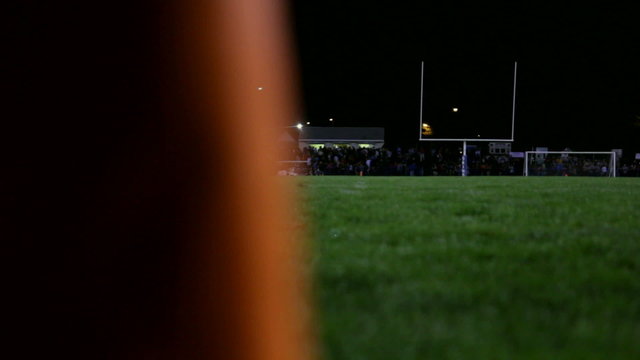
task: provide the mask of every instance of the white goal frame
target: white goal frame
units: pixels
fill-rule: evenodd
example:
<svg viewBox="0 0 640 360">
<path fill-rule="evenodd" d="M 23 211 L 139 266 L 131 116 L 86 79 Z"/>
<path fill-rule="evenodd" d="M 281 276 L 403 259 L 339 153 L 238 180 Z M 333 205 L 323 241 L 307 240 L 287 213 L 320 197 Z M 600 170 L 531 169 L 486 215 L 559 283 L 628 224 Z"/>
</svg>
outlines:
<svg viewBox="0 0 640 360">
<path fill-rule="evenodd" d="M 616 156 L 617 156 L 615 151 L 569 151 L 526 151 L 525 154 L 524 161 L 523 176 L 529 176 L 529 167 L 528 169 L 529 162 L 529 158 L 530 154 L 565 154 L 569 155 L 573 154 L 596 155 L 610 155 L 610 166 L 609 177 L 616 177 L 616 172 L 617 168 L 616 161 Z"/>
</svg>

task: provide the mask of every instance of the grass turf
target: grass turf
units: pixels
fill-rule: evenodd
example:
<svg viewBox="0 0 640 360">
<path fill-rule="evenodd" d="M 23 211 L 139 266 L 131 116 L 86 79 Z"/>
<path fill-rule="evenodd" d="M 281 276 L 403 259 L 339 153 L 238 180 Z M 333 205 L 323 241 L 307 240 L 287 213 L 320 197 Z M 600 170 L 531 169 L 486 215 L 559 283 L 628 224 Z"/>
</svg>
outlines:
<svg viewBox="0 0 640 360">
<path fill-rule="evenodd" d="M 303 216 L 310 226 L 313 243 L 316 300 L 325 359 L 595 359 L 640 359 L 640 179 L 617 178 L 517 177 L 307 177 L 296 180 L 307 207 Z"/>
</svg>

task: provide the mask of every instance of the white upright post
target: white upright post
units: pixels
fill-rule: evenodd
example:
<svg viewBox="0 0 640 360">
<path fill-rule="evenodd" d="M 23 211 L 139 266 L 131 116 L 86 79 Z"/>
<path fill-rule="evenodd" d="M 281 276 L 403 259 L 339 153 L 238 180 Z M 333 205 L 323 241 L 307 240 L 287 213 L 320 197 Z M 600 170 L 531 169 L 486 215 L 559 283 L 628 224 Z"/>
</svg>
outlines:
<svg viewBox="0 0 640 360">
<path fill-rule="evenodd" d="M 421 78 L 420 85 L 421 83 L 420 92 L 420 103 L 419 124 L 419 140 L 423 139 L 422 138 L 422 134 L 423 114 L 423 91 L 424 71 L 424 61 L 422 61 L 421 64 Z"/>
<path fill-rule="evenodd" d="M 467 140 L 463 141 L 463 152 L 461 162 L 462 169 L 461 170 L 461 176 L 466 176 L 467 158 L 467 152 L 466 141 Z"/>
<path fill-rule="evenodd" d="M 612 177 L 616 177 L 616 166 L 617 156 L 616 152 L 613 152 L 612 154 L 613 158 L 612 165 Z"/>
<path fill-rule="evenodd" d="M 512 118 L 511 137 L 511 141 L 514 141 L 514 135 L 515 115 L 516 95 L 517 74 L 517 60 L 514 64 L 514 68 L 513 87 L 513 91 L 512 112 Z"/>
<path fill-rule="evenodd" d="M 528 176 L 528 160 L 529 152 L 525 152 L 524 163 L 524 176 Z"/>
</svg>

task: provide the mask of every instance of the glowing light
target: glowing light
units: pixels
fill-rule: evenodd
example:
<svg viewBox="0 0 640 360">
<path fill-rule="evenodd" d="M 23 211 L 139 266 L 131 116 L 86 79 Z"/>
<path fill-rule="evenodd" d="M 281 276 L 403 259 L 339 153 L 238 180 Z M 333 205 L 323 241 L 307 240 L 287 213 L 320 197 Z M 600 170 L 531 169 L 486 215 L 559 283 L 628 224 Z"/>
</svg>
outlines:
<svg viewBox="0 0 640 360">
<path fill-rule="evenodd" d="M 329 118 L 329 121 L 332 122 L 333 122 L 333 118 Z"/>
<path fill-rule="evenodd" d="M 299 129 L 302 129 L 303 127 L 304 126 L 300 123 L 299 123 L 295 126 Z"/>
<path fill-rule="evenodd" d="M 308 120 L 306 123 L 306 125 L 310 125 L 311 124 Z"/>
<path fill-rule="evenodd" d="M 259 90 L 257 91 L 261 91 L 265 88 L 261 87 L 256 88 Z"/>
<path fill-rule="evenodd" d="M 433 135 L 433 131 L 431 127 L 428 123 L 423 123 L 422 126 L 422 135 L 428 136 Z"/>
<path fill-rule="evenodd" d="M 457 112 L 460 110 L 456 107 L 455 107 L 453 108 L 452 109 L 453 112 Z"/>
</svg>

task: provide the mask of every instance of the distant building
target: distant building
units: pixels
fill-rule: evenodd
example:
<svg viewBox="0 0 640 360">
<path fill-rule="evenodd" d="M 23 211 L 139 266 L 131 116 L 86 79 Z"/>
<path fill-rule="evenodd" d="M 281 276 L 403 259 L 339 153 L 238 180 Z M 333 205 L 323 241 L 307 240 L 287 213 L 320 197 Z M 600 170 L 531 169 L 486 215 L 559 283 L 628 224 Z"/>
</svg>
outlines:
<svg viewBox="0 0 640 360">
<path fill-rule="evenodd" d="M 318 148 L 325 147 L 332 147 L 349 146 L 357 148 L 381 148 L 384 144 L 384 128 L 376 127 L 305 127 L 300 130 L 298 141 L 299 148 L 312 147 Z"/>
</svg>

